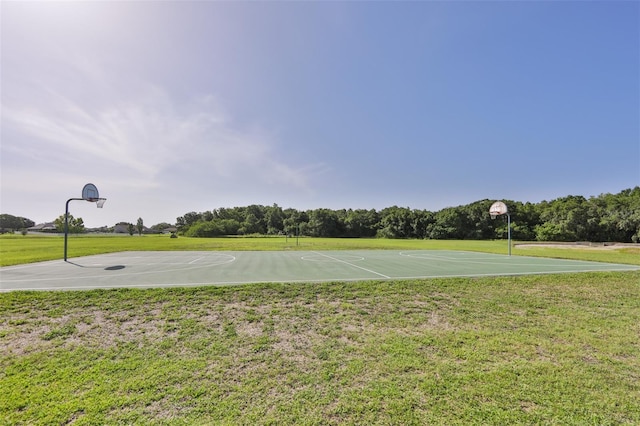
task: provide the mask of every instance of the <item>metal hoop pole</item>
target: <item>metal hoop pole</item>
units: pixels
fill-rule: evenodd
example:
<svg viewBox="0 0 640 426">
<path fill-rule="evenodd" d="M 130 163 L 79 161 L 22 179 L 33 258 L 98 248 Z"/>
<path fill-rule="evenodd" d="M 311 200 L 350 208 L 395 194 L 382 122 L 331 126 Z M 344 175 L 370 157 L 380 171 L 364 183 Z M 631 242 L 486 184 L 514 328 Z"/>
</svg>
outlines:
<svg viewBox="0 0 640 426">
<path fill-rule="evenodd" d="M 511 256 L 511 226 L 510 215 L 507 211 L 508 223 L 508 255 Z"/>
<path fill-rule="evenodd" d="M 65 210 L 65 214 L 64 235 L 64 260 L 66 263 L 67 259 L 67 250 L 68 242 L 67 244 L 68 234 L 68 214 L 69 216 L 68 210 L 69 202 L 73 200 L 85 200 L 82 198 L 71 198 L 66 201 Z"/>
</svg>

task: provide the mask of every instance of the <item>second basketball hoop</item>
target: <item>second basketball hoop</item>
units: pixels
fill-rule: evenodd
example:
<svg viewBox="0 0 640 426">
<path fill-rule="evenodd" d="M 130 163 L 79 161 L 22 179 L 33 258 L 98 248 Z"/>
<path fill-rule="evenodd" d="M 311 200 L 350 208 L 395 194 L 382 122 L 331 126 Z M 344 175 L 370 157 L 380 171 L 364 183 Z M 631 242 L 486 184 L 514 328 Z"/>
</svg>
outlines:
<svg viewBox="0 0 640 426">
<path fill-rule="evenodd" d="M 505 203 L 500 201 L 495 201 L 492 205 L 489 212 L 492 218 L 508 213 L 508 211 L 507 207 Z"/>
<path fill-rule="evenodd" d="M 491 205 L 489 212 L 492 219 L 496 219 L 499 215 L 507 215 L 508 244 L 508 255 L 511 256 L 511 221 L 509 212 L 505 203 L 500 201 L 496 201 Z"/>
</svg>

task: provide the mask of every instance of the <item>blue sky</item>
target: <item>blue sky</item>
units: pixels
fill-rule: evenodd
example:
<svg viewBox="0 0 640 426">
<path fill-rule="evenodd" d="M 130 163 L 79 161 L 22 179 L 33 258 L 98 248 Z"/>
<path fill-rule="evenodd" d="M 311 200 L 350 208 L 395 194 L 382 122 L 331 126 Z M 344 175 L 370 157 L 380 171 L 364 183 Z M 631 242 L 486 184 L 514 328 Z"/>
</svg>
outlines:
<svg viewBox="0 0 640 426">
<path fill-rule="evenodd" d="M 258 204 L 297 208 L 382 208 L 395 205 L 435 211 L 488 198 L 536 202 L 568 195 L 590 196 L 640 186 L 640 3 L 634 1 L 354 2 L 215 2 L 205 1 L 19 2 L 1 2 L 1 212 L 26 217 L 38 222 L 50 221 L 64 213 L 64 202 L 79 195 L 85 183 L 93 182 L 108 201 L 100 211 L 87 202 L 71 203 L 71 213 L 83 218 L 88 227 L 142 219 L 146 225 L 170 221 L 190 211 Z"/>
</svg>

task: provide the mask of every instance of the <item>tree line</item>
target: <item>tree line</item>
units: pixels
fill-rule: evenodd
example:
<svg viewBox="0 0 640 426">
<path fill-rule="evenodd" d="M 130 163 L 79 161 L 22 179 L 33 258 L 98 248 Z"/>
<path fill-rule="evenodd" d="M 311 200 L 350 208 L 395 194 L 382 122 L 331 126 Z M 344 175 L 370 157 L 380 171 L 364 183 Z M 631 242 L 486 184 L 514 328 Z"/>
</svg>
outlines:
<svg viewBox="0 0 640 426">
<path fill-rule="evenodd" d="M 294 235 L 320 237 L 360 237 L 442 239 L 502 239 L 507 237 L 508 230 L 506 218 L 502 216 L 493 221 L 487 212 L 493 201 L 485 199 L 470 204 L 446 208 L 436 212 L 393 206 L 378 211 L 374 209 L 346 209 L 334 210 L 323 208 L 302 211 L 291 208 L 283 209 L 275 203 L 271 206 L 253 205 L 244 207 L 220 208 L 199 213 L 191 212 L 177 218 L 176 225 L 180 234 L 192 237 L 213 237 L 227 235 Z M 640 186 L 614 194 L 603 194 L 588 198 L 572 195 L 538 203 L 503 200 L 509 206 L 513 239 L 525 241 L 566 241 L 629 242 L 640 243 Z M 0 213 L 0 232 L 11 232 L 28 228 L 35 224 L 30 219 Z M 82 219 L 69 216 L 69 233 L 85 232 Z M 140 217 L 136 225 L 128 224 L 128 233 L 142 233 L 143 223 Z M 58 232 L 63 232 L 64 215 L 54 221 Z M 150 227 L 159 229 L 170 228 L 170 224 L 164 223 Z"/>
<path fill-rule="evenodd" d="M 275 203 L 271 206 L 253 205 L 244 207 L 220 208 L 203 212 L 190 212 L 176 219 L 176 224 L 181 234 L 192 237 L 211 237 L 227 235 L 294 235 L 318 237 L 363 237 L 441 239 L 495 239 L 506 238 L 508 232 L 506 217 L 490 218 L 488 211 L 494 200 L 485 199 L 470 204 L 446 208 L 436 212 L 395 206 L 378 211 L 374 209 L 345 209 L 335 210 L 323 208 L 302 211 L 291 208 L 283 209 Z M 640 242 L 640 186 L 630 189 L 626 189 L 617 194 L 603 194 L 588 198 L 572 195 L 538 203 L 503 200 L 508 206 L 511 219 L 512 239 L 527 241 L 555 241 Z"/>
<path fill-rule="evenodd" d="M 12 232 L 26 229 L 35 225 L 35 222 L 27 218 L 15 216 L 8 214 L 0 214 L 0 232 Z"/>
</svg>

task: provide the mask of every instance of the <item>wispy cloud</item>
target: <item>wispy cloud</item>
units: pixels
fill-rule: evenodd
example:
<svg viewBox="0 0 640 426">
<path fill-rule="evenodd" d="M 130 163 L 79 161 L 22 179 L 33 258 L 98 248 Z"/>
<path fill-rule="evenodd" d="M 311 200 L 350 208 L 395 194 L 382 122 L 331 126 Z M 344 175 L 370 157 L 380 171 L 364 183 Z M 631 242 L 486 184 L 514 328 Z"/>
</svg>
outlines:
<svg viewBox="0 0 640 426">
<path fill-rule="evenodd" d="M 117 170 L 121 178 L 124 174 L 133 181 L 158 182 L 169 180 L 163 174 L 174 169 L 177 162 L 189 169 L 197 168 L 199 173 L 220 179 L 240 179 L 249 175 L 254 182 L 288 185 L 300 189 L 308 185 L 307 168 L 294 168 L 279 159 L 275 137 L 259 127 L 238 128 L 212 97 L 203 97 L 178 105 L 163 91 L 150 86 L 141 97 L 99 107 L 84 105 L 59 93 L 50 92 L 45 106 L 2 105 L 3 120 L 17 131 L 30 135 L 29 141 L 13 144 L 10 140 L 3 143 L 3 149 L 14 156 L 32 159 L 53 158 L 60 164 L 95 162 L 106 169 Z"/>
</svg>

